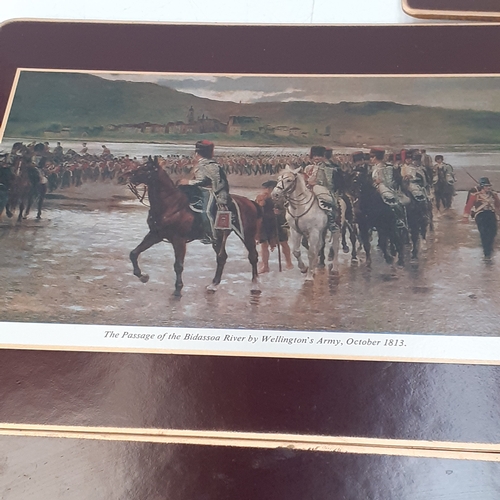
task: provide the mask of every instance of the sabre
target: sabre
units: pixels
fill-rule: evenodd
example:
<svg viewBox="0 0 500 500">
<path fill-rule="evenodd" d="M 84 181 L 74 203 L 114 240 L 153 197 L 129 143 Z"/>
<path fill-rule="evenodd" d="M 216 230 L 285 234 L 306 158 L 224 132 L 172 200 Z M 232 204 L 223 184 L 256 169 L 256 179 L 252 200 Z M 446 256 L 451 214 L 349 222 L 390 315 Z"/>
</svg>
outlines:
<svg viewBox="0 0 500 500">
<path fill-rule="evenodd" d="M 464 170 L 469 177 L 477 184 L 479 184 L 479 183 L 468 171 L 464 169 Z"/>
</svg>

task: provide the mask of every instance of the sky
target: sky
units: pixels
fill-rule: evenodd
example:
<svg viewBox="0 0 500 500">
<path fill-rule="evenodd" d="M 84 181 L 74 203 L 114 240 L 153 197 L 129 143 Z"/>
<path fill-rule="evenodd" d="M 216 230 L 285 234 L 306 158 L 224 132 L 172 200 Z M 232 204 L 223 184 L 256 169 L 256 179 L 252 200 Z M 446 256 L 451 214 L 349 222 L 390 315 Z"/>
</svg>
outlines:
<svg viewBox="0 0 500 500">
<path fill-rule="evenodd" d="M 457 109 L 467 109 L 500 111 L 500 76 L 485 76 L 471 77 L 467 76 L 437 77 L 406 76 L 398 77 L 376 76 L 314 76 L 310 77 L 296 76 L 266 76 L 226 75 L 222 76 L 195 74 L 186 75 L 176 74 L 101 74 L 96 75 L 108 79 L 118 79 L 132 81 L 148 81 L 201 97 L 219 100 L 248 103 L 278 101 L 308 101 L 334 103 L 342 102 L 391 101 L 403 104 L 410 104 Z"/>
</svg>

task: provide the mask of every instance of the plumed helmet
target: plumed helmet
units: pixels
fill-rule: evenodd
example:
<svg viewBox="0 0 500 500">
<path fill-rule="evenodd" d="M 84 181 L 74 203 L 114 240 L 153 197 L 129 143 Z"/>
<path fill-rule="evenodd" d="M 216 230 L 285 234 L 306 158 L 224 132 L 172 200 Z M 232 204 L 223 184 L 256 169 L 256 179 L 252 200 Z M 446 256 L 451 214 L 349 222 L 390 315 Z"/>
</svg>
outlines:
<svg viewBox="0 0 500 500">
<path fill-rule="evenodd" d="M 484 186 L 491 186 L 492 184 L 490 182 L 488 177 L 481 177 L 479 180 L 479 185 L 483 187 Z"/>
</svg>

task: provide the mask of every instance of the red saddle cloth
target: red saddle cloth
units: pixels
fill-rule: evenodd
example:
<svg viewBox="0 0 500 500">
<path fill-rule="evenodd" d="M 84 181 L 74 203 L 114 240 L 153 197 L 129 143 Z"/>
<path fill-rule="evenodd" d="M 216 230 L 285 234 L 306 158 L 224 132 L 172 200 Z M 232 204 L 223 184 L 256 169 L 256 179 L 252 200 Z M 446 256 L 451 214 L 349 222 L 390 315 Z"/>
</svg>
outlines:
<svg viewBox="0 0 500 500">
<path fill-rule="evenodd" d="M 215 221 L 214 228 L 217 230 L 227 230 L 231 229 L 231 219 L 232 215 L 230 211 L 217 211 Z"/>
</svg>

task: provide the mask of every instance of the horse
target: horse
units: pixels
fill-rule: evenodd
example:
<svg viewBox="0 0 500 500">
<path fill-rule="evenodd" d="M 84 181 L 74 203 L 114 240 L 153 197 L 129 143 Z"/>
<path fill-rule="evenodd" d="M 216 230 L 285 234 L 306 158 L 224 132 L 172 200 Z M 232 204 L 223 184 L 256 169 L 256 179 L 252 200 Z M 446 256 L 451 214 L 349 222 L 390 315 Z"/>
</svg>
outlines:
<svg viewBox="0 0 500 500">
<path fill-rule="evenodd" d="M 292 252 L 297 260 L 300 271 L 306 275 L 306 281 L 313 281 L 320 254 L 324 246 L 328 225 L 328 216 L 320 206 L 319 201 L 315 194 L 307 186 L 301 167 L 292 170 L 287 164 L 284 171 L 278 178 L 276 186 L 273 190 L 271 196 L 276 201 L 285 198 L 287 205 L 286 217 L 290 230 L 290 240 Z M 335 269 L 338 253 L 339 231 L 333 233 L 330 241 L 331 249 L 329 257 L 333 259 L 332 269 Z M 306 266 L 301 258 L 300 246 L 303 238 L 307 239 L 308 259 L 308 266 Z"/>
<path fill-rule="evenodd" d="M 146 163 L 126 174 L 130 189 L 138 195 L 137 185 L 145 185 L 145 191 L 138 199 L 143 199 L 147 193 L 150 206 L 147 222 L 150 230 L 139 245 L 129 253 L 133 268 L 133 274 L 146 284 L 150 277 L 142 272 L 138 264 L 139 255 L 153 245 L 166 240 L 172 244 L 175 256 L 174 269 L 176 275 L 174 295 L 180 297 L 183 286 L 182 275 L 186 250 L 186 244 L 192 241 L 204 239 L 205 235 L 202 225 L 200 214 L 195 213 L 190 207 L 190 201 L 185 191 L 176 186 L 164 169 L 159 165 L 157 156 L 152 160 L 150 156 Z M 258 226 L 262 215 L 260 207 L 249 199 L 242 196 L 230 195 L 241 217 L 241 232 L 235 231 L 242 241 L 248 252 L 248 257 L 252 270 L 252 293 L 260 293 L 257 267 L 258 255 L 256 247 L 256 238 Z M 215 230 L 215 239 L 212 245 L 216 255 L 217 268 L 211 284 L 206 287 L 208 291 L 215 292 L 219 286 L 227 257 L 225 248 L 227 239 L 232 230 Z"/>
<path fill-rule="evenodd" d="M 31 206 L 36 199 L 38 199 L 37 219 L 41 219 L 42 207 L 47 189 L 47 184 L 42 180 L 42 175 L 34 165 L 26 162 L 22 157 L 18 157 L 15 162 L 13 167 L 14 175 L 10 184 L 9 191 L 8 200 L 5 208 L 7 216 L 11 218 L 15 209 L 19 206 L 18 222 L 27 218 Z"/>
<path fill-rule="evenodd" d="M 420 239 L 426 240 L 427 230 L 431 221 L 432 209 L 432 203 L 428 200 L 417 201 L 408 190 L 405 190 L 405 183 L 403 183 L 403 191 L 410 201 L 406 206 L 406 211 L 409 234 L 411 241 L 411 260 L 418 260 L 418 254 Z"/>
<path fill-rule="evenodd" d="M 366 166 L 358 168 L 354 171 L 351 186 L 351 195 L 355 201 L 354 206 L 355 217 L 357 221 L 361 240 L 366 256 L 366 265 L 371 267 L 371 234 L 374 227 L 378 234 L 378 244 L 388 264 L 392 264 L 395 256 L 398 257 L 397 265 L 404 266 L 403 239 L 402 230 L 397 227 L 396 215 L 390 206 L 384 202 L 381 196 L 373 184 L 371 176 Z"/>
<path fill-rule="evenodd" d="M 453 183 L 448 182 L 447 178 L 446 173 L 443 168 L 437 167 L 437 180 L 434 186 L 434 190 L 436 207 L 439 212 L 441 204 L 442 204 L 445 210 L 451 208 L 453 198 L 455 191 Z"/>
</svg>

